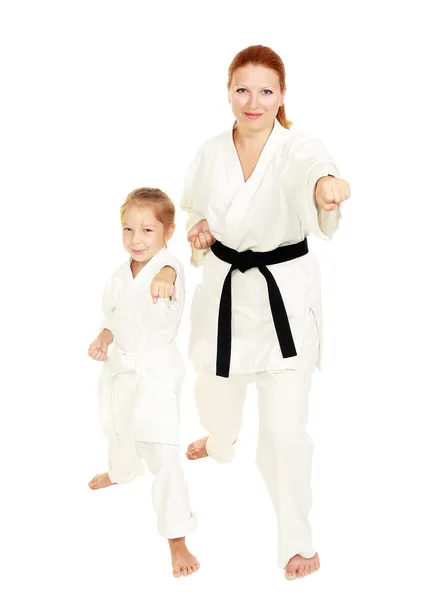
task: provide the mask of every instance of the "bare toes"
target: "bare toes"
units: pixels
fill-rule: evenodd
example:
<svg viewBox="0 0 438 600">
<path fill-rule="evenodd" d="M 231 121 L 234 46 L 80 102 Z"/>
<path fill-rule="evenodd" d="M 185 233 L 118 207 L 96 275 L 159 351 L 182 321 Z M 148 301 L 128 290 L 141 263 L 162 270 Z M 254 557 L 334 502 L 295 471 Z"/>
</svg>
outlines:
<svg viewBox="0 0 438 600">
<path fill-rule="evenodd" d="M 286 579 L 291 580 L 295 580 L 297 577 L 297 575 L 295 571 L 290 570 L 286 570 L 285 575 Z"/>
</svg>

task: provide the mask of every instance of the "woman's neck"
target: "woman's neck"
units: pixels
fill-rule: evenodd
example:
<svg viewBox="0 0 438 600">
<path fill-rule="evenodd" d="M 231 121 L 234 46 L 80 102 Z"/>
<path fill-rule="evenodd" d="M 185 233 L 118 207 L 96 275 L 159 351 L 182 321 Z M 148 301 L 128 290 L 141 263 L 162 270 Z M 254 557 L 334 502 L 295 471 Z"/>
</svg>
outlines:
<svg viewBox="0 0 438 600">
<path fill-rule="evenodd" d="M 268 128 L 255 131 L 248 130 L 241 126 L 240 128 L 238 124 L 233 131 L 233 138 L 235 143 L 244 150 L 264 146 L 272 131 L 275 124 Z"/>
</svg>

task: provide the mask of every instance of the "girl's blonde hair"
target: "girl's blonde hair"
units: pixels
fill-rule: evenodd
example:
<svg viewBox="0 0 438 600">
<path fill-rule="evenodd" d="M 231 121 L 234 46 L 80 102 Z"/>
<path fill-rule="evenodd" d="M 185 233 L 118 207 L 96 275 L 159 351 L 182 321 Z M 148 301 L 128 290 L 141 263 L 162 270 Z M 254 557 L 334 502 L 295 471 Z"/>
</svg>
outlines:
<svg viewBox="0 0 438 600">
<path fill-rule="evenodd" d="M 167 232 L 169 228 L 175 224 L 175 207 L 172 201 L 161 189 L 145 187 L 133 190 L 127 197 L 120 209 L 120 213 L 121 221 L 123 222 L 126 212 L 130 209 L 135 207 L 139 209 L 150 208 L 154 214 L 156 219 L 162 223 L 164 227 L 164 231 Z"/>
</svg>

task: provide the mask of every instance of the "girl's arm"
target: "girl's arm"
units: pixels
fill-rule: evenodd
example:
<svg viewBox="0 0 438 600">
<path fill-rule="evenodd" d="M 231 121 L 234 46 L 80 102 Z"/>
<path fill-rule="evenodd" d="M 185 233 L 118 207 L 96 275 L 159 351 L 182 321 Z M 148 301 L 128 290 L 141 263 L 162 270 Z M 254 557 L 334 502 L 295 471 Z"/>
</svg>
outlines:
<svg viewBox="0 0 438 600">
<path fill-rule="evenodd" d="M 165 265 L 152 280 L 150 289 L 154 304 L 157 303 L 159 298 L 167 298 L 172 299 L 174 292 L 174 285 L 177 275 L 176 269 L 169 265 Z"/>
</svg>

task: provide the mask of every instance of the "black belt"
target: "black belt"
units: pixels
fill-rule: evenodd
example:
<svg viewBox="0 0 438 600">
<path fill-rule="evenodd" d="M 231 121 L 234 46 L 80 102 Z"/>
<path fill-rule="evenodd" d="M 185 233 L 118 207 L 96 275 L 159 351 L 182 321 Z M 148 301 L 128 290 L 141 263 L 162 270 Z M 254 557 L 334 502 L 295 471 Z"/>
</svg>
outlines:
<svg viewBox="0 0 438 600">
<path fill-rule="evenodd" d="M 276 281 L 267 266 L 289 261 L 305 255 L 308 251 L 307 238 L 295 244 L 280 247 L 268 252 L 255 252 L 250 250 L 239 252 L 228 247 L 217 241 L 211 246 L 211 251 L 221 260 L 232 265 L 224 281 L 219 306 L 217 346 L 216 375 L 224 377 L 229 377 L 231 354 L 231 333 L 232 309 L 231 278 L 233 270 L 238 269 L 243 273 L 251 268 L 258 268 L 266 280 L 268 289 L 269 299 L 272 315 L 283 358 L 293 357 L 297 355 L 284 303 Z"/>
</svg>

